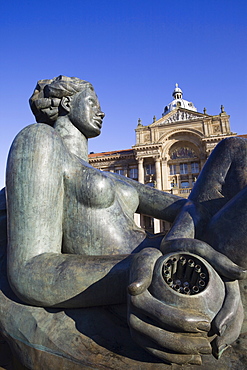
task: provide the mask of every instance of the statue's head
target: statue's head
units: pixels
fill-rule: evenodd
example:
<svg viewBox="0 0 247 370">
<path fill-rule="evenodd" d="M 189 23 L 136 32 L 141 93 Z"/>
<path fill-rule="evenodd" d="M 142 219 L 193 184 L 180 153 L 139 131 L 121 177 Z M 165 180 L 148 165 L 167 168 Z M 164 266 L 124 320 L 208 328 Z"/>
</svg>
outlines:
<svg viewBox="0 0 247 370">
<path fill-rule="evenodd" d="M 63 116 L 68 115 L 72 123 L 87 137 L 93 137 L 99 135 L 104 115 L 100 108 L 97 96 L 92 85 L 88 82 L 75 77 L 58 76 L 56 78 L 38 81 L 35 89 L 29 101 L 31 109 L 38 123 L 46 123 L 53 126 L 59 116 Z"/>
<path fill-rule="evenodd" d="M 33 93 L 29 101 L 31 109 L 38 123 L 46 123 L 52 126 L 60 114 L 64 114 L 64 109 L 66 112 L 65 103 L 64 105 L 65 98 L 70 97 L 88 88 L 93 90 L 93 86 L 88 82 L 75 77 L 67 77 L 61 75 L 57 77 L 52 79 L 39 80 L 37 84 Z"/>
</svg>

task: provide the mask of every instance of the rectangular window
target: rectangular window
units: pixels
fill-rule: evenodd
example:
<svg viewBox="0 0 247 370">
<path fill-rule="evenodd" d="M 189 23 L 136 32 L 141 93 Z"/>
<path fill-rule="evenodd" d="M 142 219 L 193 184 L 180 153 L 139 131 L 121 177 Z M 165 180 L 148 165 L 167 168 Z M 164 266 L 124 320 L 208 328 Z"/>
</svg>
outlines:
<svg viewBox="0 0 247 370">
<path fill-rule="evenodd" d="M 146 175 L 150 175 L 155 174 L 155 169 L 153 164 L 146 164 L 145 167 L 145 171 Z"/>
<path fill-rule="evenodd" d="M 189 182 L 187 181 L 182 181 L 181 184 L 181 188 L 189 188 Z"/>
<path fill-rule="evenodd" d="M 188 172 L 188 167 L 187 163 L 183 163 L 181 164 L 180 165 L 180 174 L 187 174 Z"/>
<path fill-rule="evenodd" d="M 124 169 L 115 169 L 115 171 L 114 172 L 120 175 L 123 175 L 124 177 Z"/>
<path fill-rule="evenodd" d="M 177 173 L 176 170 L 176 165 L 170 165 L 170 175 L 175 175 Z"/>
<path fill-rule="evenodd" d="M 138 169 L 136 168 L 130 168 L 129 171 L 129 177 L 133 179 L 138 179 Z"/>
<path fill-rule="evenodd" d="M 195 162 L 191 163 L 191 173 L 199 173 L 199 163 Z"/>
</svg>

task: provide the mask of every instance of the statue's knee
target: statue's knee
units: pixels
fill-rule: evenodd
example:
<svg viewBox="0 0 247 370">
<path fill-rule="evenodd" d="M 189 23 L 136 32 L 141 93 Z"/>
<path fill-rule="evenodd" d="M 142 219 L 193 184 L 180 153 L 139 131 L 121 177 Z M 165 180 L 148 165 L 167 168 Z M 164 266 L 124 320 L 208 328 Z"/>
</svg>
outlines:
<svg viewBox="0 0 247 370">
<path fill-rule="evenodd" d="M 246 148 L 247 146 L 247 140 L 243 138 L 239 137 L 230 137 L 225 139 L 221 142 L 225 142 L 226 147 L 230 149 L 242 148 Z"/>
<path fill-rule="evenodd" d="M 236 159 L 238 157 L 243 158 L 247 153 L 247 140 L 243 138 L 237 137 L 230 137 L 224 139 L 217 145 L 216 150 L 222 152 L 231 153 L 232 159 Z"/>
</svg>

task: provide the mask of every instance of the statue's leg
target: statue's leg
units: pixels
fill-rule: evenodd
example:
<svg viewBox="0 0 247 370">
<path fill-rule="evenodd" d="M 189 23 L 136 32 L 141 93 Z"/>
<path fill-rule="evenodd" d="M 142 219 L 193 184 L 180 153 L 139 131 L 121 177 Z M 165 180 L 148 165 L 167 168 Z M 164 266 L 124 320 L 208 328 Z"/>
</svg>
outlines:
<svg viewBox="0 0 247 370">
<path fill-rule="evenodd" d="M 204 240 L 220 252 L 226 255 L 235 262 L 244 267 L 247 266 L 247 200 L 247 140 L 242 138 L 234 137 L 221 141 L 214 150 L 205 165 L 193 189 L 189 198 L 195 203 L 199 203 L 205 207 L 210 215 L 210 220 L 202 238 Z"/>
<path fill-rule="evenodd" d="M 247 186 L 233 198 L 219 211 L 213 216 L 206 230 L 204 240 L 218 251 L 226 255 L 234 262 L 243 267 L 247 268 Z"/>
<path fill-rule="evenodd" d="M 191 193 L 189 198 L 195 202 L 203 204 L 207 208 L 211 215 L 213 215 L 219 211 L 224 205 L 247 185 L 247 140 L 239 137 L 231 137 L 220 142 L 216 147 L 205 164 Z"/>
</svg>

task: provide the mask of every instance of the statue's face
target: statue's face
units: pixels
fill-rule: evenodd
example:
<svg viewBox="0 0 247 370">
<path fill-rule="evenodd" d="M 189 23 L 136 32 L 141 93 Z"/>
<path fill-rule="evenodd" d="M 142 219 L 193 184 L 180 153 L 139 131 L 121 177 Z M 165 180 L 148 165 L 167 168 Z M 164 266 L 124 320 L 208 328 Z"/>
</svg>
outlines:
<svg viewBox="0 0 247 370">
<path fill-rule="evenodd" d="M 104 113 L 101 110 L 99 102 L 97 96 L 95 92 L 89 88 L 88 88 L 83 91 L 76 94 L 73 98 L 71 104 L 71 110 L 69 114 L 69 117 L 74 126 L 88 138 L 96 137 L 101 133 L 102 121 L 104 117 Z"/>
</svg>

